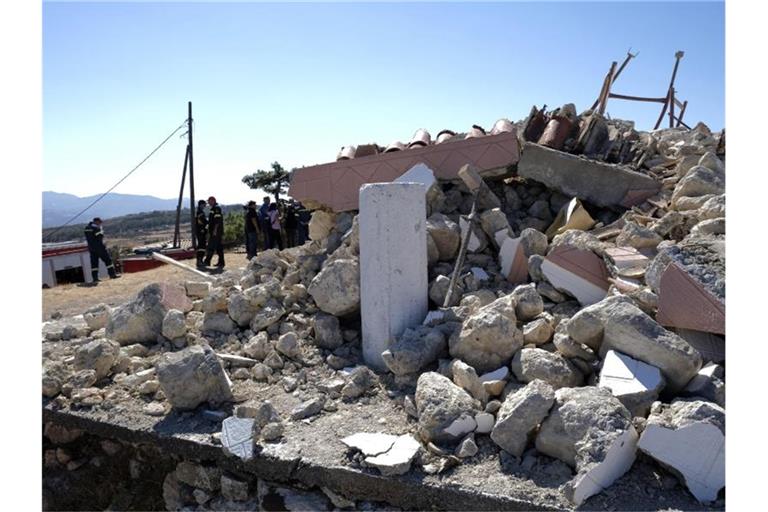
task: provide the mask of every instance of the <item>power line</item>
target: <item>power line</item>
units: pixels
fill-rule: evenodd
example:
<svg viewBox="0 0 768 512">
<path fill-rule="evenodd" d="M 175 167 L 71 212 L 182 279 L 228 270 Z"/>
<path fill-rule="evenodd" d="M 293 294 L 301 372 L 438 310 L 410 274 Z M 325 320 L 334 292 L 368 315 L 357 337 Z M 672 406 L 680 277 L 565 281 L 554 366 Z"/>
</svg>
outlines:
<svg viewBox="0 0 768 512">
<path fill-rule="evenodd" d="M 68 225 L 105 197 L 144 163 L 181 129 L 187 125 L 187 120 L 186 120 L 169 135 L 154 149 L 130 171 L 109 189 L 96 199 L 84 209 L 71 218 L 64 224 L 60 226 L 53 231 L 45 235 L 42 240 L 49 238 Z"/>
</svg>

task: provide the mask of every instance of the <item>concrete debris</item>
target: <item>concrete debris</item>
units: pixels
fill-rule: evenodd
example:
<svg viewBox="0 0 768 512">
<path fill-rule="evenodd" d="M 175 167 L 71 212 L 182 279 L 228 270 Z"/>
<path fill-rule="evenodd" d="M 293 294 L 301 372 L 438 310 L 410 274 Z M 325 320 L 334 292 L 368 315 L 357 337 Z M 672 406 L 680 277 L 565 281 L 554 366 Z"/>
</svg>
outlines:
<svg viewBox="0 0 768 512">
<path fill-rule="evenodd" d="M 638 448 L 672 470 L 698 500 L 703 503 L 714 501 L 725 484 L 725 410 L 715 404 L 698 400 L 675 400 L 669 405 L 655 404 L 639 442 Z"/>
<path fill-rule="evenodd" d="M 598 386 L 609 389 L 630 412 L 634 416 L 646 417 L 652 404 L 657 398 L 665 383 L 660 371 L 655 367 L 634 359 L 624 354 L 611 350 L 606 353 L 600 375 Z"/>
<path fill-rule="evenodd" d="M 164 354 L 157 364 L 157 376 L 161 389 L 172 406 L 178 409 L 193 409 L 202 403 L 207 402 L 214 406 L 228 402 L 233 399 L 229 381 L 216 355 L 210 347 L 206 346 L 195 345 L 184 349 L 178 352 Z"/>
<path fill-rule="evenodd" d="M 474 401 L 468 393 L 445 377 L 435 372 L 425 372 L 418 378 L 415 396 L 415 401 L 418 413 L 419 435 L 424 442 L 455 442 L 462 438 L 464 434 L 475 429 L 476 425 L 474 418 Z"/>
<path fill-rule="evenodd" d="M 491 433 L 491 439 L 500 447 L 507 452 L 518 457 L 522 456 L 533 432 L 547 415 L 554 402 L 555 396 L 555 391 L 550 385 L 543 381 L 535 379 L 516 392 L 509 395 L 503 403 L 497 415 L 498 419 Z"/>
<path fill-rule="evenodd" d="M 528 142 L 523 145 L 522 156 L 518 164 L 518 174 L 527 179 L 535 180 L 557 190 L 566 195 L 584 200 L 599 206 L 620 206 L 629 207 L 639 203 L 657 193 L 660 188 L 660 183 L 651 177 L 622 166 L 612 165 L 568 154 Z"/>
<path fill-rule="evenodd" d="M 192 302 L 186 295 L 185 287 L 164 283 L 160 284 L 156 283 L 143 288 L 134 300 L 113 309 L 110 314 L 106 328 L 106 336 L 122 345 L 145 342 L 155 342 L 158 335 L 161 335 L 163 321 L 168 310 L 175 309 L 185 312 L 192 310 Z"/>
<path fill-rule="evenodd" d="M 419 326 L 412 329 L 408 329 L 386 350 L 381 355 L 384 362 L 389 370 L 396 375 L 414 374 L 447 353 L 447 343 L 445 335 L 438 329 L 425 326 Z"/>
<path fill-rule="evenodd" d="M 388 152 L 371 144 L 353 146 L 338 168 L 350 177 L 307 208 L 343 204 L 339 211 L 315 210 L 309 227 L 311 242 L 290 249 L 260 251 L 244 268 L 227 270 L 208 281 L 149 285 L 125 305 L 99 305 L 69 319 L 55 314 L 42 325 L 43 363 L 41 386 L 46 410 L 109 421 L 136 413 L 137 421 L 167 429 L 178 423 L 207 439 L 209 425 L 223 423 L 211 439 L 229 453 L 249 460 L 257 449 L 270 456 L 292 450 L 293 443 L 355 414 L 365 435 L 387 440 L 382 448 L 345 437 L 354 451 L 343 462 L 375 468 L 383 475 L 404 474 L 415 462 L 432 476 L 463 463 L 459 478 L 490 467 L 489 457 L 498 452 L 500 467 L 559 500 L 548 505 L 580 504 L 609 486 L 632 466 L 637 442 L 650 457 L 619 486 L 623 497 L 631 486 L 657 493 L 646 466 L 655 462 L 677 474 L 701 502 L 716 500 L 720 489 L 725 392 L 725 167 L 717 136 L 704 126 L 638 132 L 633 124 L 567 105 L 551 113 L 535 110 L 526 122 L 500 124 L 503 134 L 486 134 L 477 126 L 468 134 L 440 133 L 435 144 L 423 133 L 412 147 L 393 145 Z M 327 495 L 337 507 L 372 509 L 382 504 L 346 500 L 328 487 L 324 494 L 290 490 L 261 481 L 251 486 L 239 469 L 209 476 L 206 464 L 188 463 L 164 479 L 165 504 L 176 509 L 247 510 L 262 507 L 268 493 L 275 507 L 331 509 Z M 467 186 L 450 156 L 453 144 L 476 144 L 489 140 L 473 158 L 483 164 L 479 176 Z M 82 467 L 89 459 L 55 446 L 44 452 L 45 470 Z M 458 269 L 452 304 L 443 308 L 463 232 L 470 229 L 469 248 Z M 131 476 L 145 478 L 146 460 L 129 462 Z M 671 506 L 691 509 L 691 501 L 677 490 Z M 376 162 L 397 162 L 399 180 Z M 467 218 L 479 187 L 475 210 L 478 222 L 470 228 Z M 380 176 L 359 191 L 359 176 Z M 520 159 L 515 129 L 527 139 Z M 366 421 L 393 434 L 370 434 Z M 237 403 L 234 417 L 222 407 L 227 402 Z M 484 164 L 483 147 L 498 165 Z"/>
<path fill-rule="evenodd" d="M 555 388 L 580 386 L 583 382 L 584 376 L 570 361 L 559 354 L 536 348 L 523 348 L 515 354 L 511 364 L 511 369 L 518 381 L 528 383 L 538 379 L 543 381 Z"/>
<path fill-rule="evenodd" d="M 566 485 L 565 495 L 578 506 L 588 497 L 605 489 L 628 470 L 634 462 L 638 435 L 631 421 L 630 413 L 608 390 L 591 386 L 581 388 L 563 388 L 555 392 L 555 403 L 549 415 L 542 423 L 536 439 L 536 449 L 540 452 L 563 461 L 576 469 L 577 475 Z"/>
<path fill-rule="evenodd" d="M 464 321 L 459 334 L 449 340 L 449 352 L 452 357 L 460 359 L 473 367 L 480 372 L 486 372 L 494 370 L 508 362 L 516 351 L 522 346 L 523 340 L 522 332 L 517 328 L 515 309 L 518 303 L 514 295 L 507 295 L 483 307 Z"/>
<path fill-rule="evenodd" d="M 360 268 L 357 260 L 347 259 L 339 259 L 328 264 L 312 280 L 307 291 L 313 298 L 321 310 L 332 315 L 341 316 L 358 311 L 360 307 Z M 258 330 L 252 325 L 252 330 Z"/>
</svg>

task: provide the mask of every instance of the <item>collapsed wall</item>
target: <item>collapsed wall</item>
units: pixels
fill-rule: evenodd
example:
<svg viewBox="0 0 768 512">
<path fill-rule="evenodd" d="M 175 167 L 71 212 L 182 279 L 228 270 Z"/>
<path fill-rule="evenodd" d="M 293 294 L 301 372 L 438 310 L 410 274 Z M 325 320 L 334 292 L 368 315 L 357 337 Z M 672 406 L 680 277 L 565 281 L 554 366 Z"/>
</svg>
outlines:
<svg viewBox="0 0 768 512">
<path fill-rule="evenodd" d="M 43 325 L 43 389 L 46 420 L 54 424 L 70 422 L 94 435 L 162 446 L 168 492 L 162 503 L 169 511 L 191 506 L 206 510 L 263 507 L 268 488 L 301 489 L 299 502 L 312 507 L 364 508 L 381 501 L 403 508 L 566 509 L 586 502 L 619 508 L 630 503 L 691 509 L 722 508 L 720 472 L 707 474 L 707 492 L 689 488 L 691 463 L 683 452 L 667 458 L 667 429 L 679 436 L 724 423 L 724 160 L 715 154 L 718 139 L 705 127 L 638 132 L 624 122 L 591 117 L 587 112 L 557 150 L 523 141 L 520 160 L 490 181 L 476 200 L 476 222 L 469 218 L 474 197 L 461 181 L 438 179 L 425 184 L 425 267 L 399 256 L 408 249 L 371 236 L 371 222 L 359 222 L 355 211 L 315 210 L 310 225 L 311 242 L 295 249 L 263 251 L 243 269 L 225 272 L 212 283 L 152 284 L 125 306 L 93 308 L 80 317 Z M 381 306 L 360 310 L 367 294 L 398 298 L 397 280 L 381 282 L 388 290 L 372 289 L 360 254 L 373 247 L 379 252 L 397 249 L 399 255 L 379 254 L 376 260 L 395 266 L 384 271 L 424 279 L 430 310 L 424 318 L 374 340 L 385 368 L 378 374 L 366 367 L 366 314 L 381 315 Z M 686 429 L 655 419 L 664 406 L 699 401 L 712 405 L 686 417 Z M 68 469 L 72 460 L 89 460 L 69 471 L 77 472 L 98 455 L 59 459 L 54 448 L 46 451 L 50 471 Z M 468 252 L 448 308 L 443 307 L 464 235 Z M 679 283 L 693 302 L 708 307 L 680 308 Z M 578 130 L 597 127 L 605 127 L 605 138 Z M 530 134 L 530 119 L 517 124 L 520 135 Z M 405 215 L 400 229 L 420 231 Z M 699 457 L 721 448 L 701 445 Z"/>
</svg>

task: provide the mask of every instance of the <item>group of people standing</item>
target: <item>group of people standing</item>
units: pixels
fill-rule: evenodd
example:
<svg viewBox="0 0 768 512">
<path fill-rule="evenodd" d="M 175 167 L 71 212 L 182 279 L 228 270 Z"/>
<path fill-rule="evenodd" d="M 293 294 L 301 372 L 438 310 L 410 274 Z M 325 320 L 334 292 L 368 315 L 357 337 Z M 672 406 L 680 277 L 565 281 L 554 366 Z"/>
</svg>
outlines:
<svg viewBox="0 0 768 512">
<path fill-rule="evenodd" d="M 263 237 L 263 250 L 275 248 L 282 249 L 303 244 L 308 238 L 307 230 L 309 221 L 309 213 L 301 204 L 293 200 L 283 201 L 279 204 L 271 201 L 270 196 L 265 196 L 261 206 L 257 209 L 255 201 L 249 201 L 245 208 L 245 230 L 247 259 L 251 259 L 257 254 L 259 234 Z M 283 238 L 283 230 L 285 234 L 285 242 Z"/>
<path fill-rule="evenodd" d="M 249 201 L 245 208 L 245 237 L 247 257 L 249 260 L 257 254 L 260 236 L 263 241 L 263 250 L 274 248 L 282 249 L 303 244 L 308 238 L 308 228 L 310 213 L 299 203 L 293 200 L 288 201 L 272 202 L 270 196 L 264 196 L 262 205 L 257 208 L 255 201 Z M 221 268 L 225 266 L 222 240 L 224 228 L 222 210 L 212 195 L 206 203 L 211 208 L 207 216 L 205 211 L 206 201 L 200 200 L 197 205 L 196 218 L 197 253 L 197 267 L 210 266 L 214 251 L 219 259 L 215 266 Z"/>
</svg>

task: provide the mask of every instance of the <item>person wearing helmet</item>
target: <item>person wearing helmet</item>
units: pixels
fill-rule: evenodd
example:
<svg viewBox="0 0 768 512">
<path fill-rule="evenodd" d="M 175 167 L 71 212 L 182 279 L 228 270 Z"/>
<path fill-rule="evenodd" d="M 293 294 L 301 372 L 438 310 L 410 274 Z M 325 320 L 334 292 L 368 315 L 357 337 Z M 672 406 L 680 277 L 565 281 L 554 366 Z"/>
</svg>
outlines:
<svg viewBox="0 0 768 512">
<path fill-rule="evenodd" d="M 101 259 L 106 265 L 110 278 L 114 279 L 120 277 L 115 271 L 113 263 L 103 240 L 102 220 L 96 216 L 86 227 L 84 231 L 90 255 L 91 267 L 91 273 L 94 284 L 99 282 L 99 260 Z"/>
<path fill-rule="evenodd" d="M 223 217 L 221 207 L 217 204 L 215 196 L 208 197 L 208 203 L 210 210 L 208 221 L 209 236 L 208 241 L 206 255 L 204 262 L 204 266 L 210 266 L 212 258 L 214 252 L 216 252 L 218 259 L 216 267 L 223 268 L 225 265 L 222 241 L 223 235 Z"/>
<path fill-rule="evenodd" d="M 196 252 L 197 264 L 198 267 L 203 266 L 203 262 L 206 254 L 208 221 L 207 220 L 205 211 L 206 201 L 204 200 L 199 200 L 197 204 L 196 215 L 196 232 L 197 248 Z"/>
</svg>

